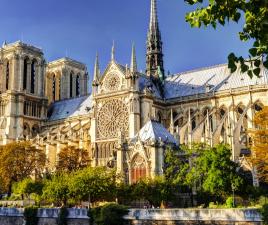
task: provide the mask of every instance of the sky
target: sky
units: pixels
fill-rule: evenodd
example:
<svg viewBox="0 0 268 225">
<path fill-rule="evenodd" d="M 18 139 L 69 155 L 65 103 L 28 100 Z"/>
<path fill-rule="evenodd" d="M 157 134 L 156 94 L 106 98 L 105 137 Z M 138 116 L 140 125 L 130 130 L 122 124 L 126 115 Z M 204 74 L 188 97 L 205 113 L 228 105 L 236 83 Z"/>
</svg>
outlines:
<svg viewBox="0 0 268 225">
<path fill-rule="evenodd" d="M 90 76 L 92 77 L 96 52 L 98 52 L 102 72 L 110 60 L 113 40 L 115 41 L 116 61 L 121 64 L 130 64 L 132 42 L 135 43 L 139 70 L 145 70 L 146 36 L 149 22 L 150 0 L 26 0 L 0 0 L 1 5 L 0 24 L 0 40 L 2 44 L 5 40 L 9 43 L 19 40 L 43 49 L 47 62 L 66 56 L 87 64 Z M 217 29 L 207 28 L 191 28 L 189 24 L 185 22 L 185 14 L 194 9 L 182 0 L 158 0 L 158 12 L 160 29 L 162 34 L 165 70 L 174 73 L 225 63 L 230 52 L 246 57 L 250 43 L 244 43 L 239 40 L 238 33 L 242 28 L 242 24 L 231 23 Z"/>
</svg>

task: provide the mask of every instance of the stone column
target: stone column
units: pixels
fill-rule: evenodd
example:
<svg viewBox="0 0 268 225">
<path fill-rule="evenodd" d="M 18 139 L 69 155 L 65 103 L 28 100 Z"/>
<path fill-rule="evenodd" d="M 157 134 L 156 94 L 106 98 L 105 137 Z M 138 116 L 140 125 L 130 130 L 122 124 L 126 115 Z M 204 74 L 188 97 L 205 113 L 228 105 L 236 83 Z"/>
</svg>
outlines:
<svg viewBox="0 0 268 225">
<path fill-rule="evenodd" d="M 21 55 L 19 58 L 19 70 L 17 78 L 18 76 L 18 83 L 17 90 L 22 91 L 23 91 L 23 83 L 24 67 L 24 59 Z"/>
<path fill-rule="evenodd" d="M 156 149 L 157 147 L 153 145 L 153 146 L 150 147 L 151 157 L 151 169 L 150 173 L 152 179 L 153 178 L 157 175 L 157 149 Z"/>
<path fill-rule="evenodd" d="M 14 54 L 12 58 L 12 61 L 10 65 L 13 65 L 11 66 L 10 67 L 10 71 L 9 84 L 10 90 L 17 90 L 18 84 L 18 80 L 17 78 L 19 74 L 19 56 L 16 54 Z"/>
</svg>

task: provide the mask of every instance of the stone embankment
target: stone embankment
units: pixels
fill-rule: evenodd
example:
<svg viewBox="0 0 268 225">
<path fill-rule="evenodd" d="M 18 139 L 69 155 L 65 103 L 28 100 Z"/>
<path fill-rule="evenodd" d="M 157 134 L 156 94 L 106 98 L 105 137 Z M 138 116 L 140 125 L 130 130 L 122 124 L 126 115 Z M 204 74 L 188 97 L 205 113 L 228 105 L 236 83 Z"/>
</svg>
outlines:
<svg viewBox="0 0 268 225">
<path fill-rule="evenodd" d="M 193 225 L 202 224 L 206 225 L 210 224 L 221 225 L 261 225 L 262 223 L 261 217 L 256 209 L 130 209 L 129 214 L 125 217 L 126 221 L 126 225 Z M 24 225 L 23 212 L 23 208 L 0 208 L 0 225 Z M 85 209 L 72 208 L 68 210 L 68 225 L 89 225 L 88 211 Z M 39 221 L 38 225 L 57 225 L 56 221 L 59 213 L 59 209 L 39 209 L 38 212 Z"/>
</svg>

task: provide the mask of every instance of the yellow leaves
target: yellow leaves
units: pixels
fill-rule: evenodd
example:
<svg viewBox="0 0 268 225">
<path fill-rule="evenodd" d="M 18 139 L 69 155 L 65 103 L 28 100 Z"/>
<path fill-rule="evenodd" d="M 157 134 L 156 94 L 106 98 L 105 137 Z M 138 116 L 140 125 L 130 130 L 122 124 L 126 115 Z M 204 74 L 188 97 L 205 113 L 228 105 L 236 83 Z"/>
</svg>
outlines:
<svg viewBox="0 0 268 225">
<path fill-rule="evenodd" d="M 37 175 L 42 172 L 43 168 L 45 165 L 46 158 L 45 154 L 41 149 L 37 149 L 28 142 L 13 142 L 9 144 L 0 147 L 0 176 L 4 183 L 6 187 L 10 188 L 11 183 L 19 181 L 33 174 L 34 171 Z"/>
<path fill-rule="evenodd" d="M 253 121 L 256 128 L 250 131 L 250 134 L 253 140 L 252 153 L 252 155 L 250 159 L 252 163 L 257 169 L 259 177 L 264 181 L 268 182 L 268 108 L 266 105 L 260 112 L 256 113 L 256 114 Z"/>
</svg>

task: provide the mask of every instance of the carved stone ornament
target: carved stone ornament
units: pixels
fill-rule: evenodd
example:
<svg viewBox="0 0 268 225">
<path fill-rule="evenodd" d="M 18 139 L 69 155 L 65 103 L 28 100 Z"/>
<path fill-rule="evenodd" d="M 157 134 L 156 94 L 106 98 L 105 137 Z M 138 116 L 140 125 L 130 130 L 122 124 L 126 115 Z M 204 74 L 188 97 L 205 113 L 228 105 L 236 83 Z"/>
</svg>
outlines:
<svg viewBox="0 0 268 225">
<path fill-rule="evenodd" d="M 128 108 L 126 104 L 122 100 L 118 99 L 113 99 L 105 102 L 102 105 L 98 111 L 97 118 L 98 129 L 99 137 L 102 138 L 114 138 L 118 137 L 118 132 L 120 131 L 125 134 L 129 133 L 128 132 L 129 116 Z"/>
<path fill-rule="evenodd" d="M 104 89 L 107 91 L 114 91 L 119 89 L 120 84 L 120 80 L 119 76 L 115 73 L 110 73 L 112 74 L 108 74 L 108 75 L 104 81 Z"/>
</svg>

